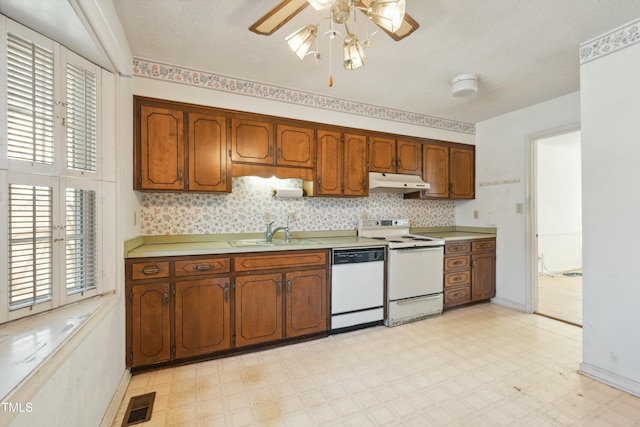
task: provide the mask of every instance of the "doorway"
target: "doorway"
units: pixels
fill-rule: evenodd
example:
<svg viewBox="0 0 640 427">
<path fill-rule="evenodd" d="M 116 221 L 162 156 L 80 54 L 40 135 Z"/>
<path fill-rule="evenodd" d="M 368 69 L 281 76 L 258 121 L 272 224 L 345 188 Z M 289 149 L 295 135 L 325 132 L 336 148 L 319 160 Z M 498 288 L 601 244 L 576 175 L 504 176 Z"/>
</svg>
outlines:
<svg viewBox="0 0 640 427">
<path fill-rule="evenodd" d="M 534 140 L 534 163 L 533 167 L 534 191 L 533 197 L 534 203 L 535 253 L 537 269 L 533 283 L 536 288 L 534 303 L 534 311 L 538 314 L 582 326 L 582 283 L 581 160 L 580 130 L 575 130 Z"/>
</svg>

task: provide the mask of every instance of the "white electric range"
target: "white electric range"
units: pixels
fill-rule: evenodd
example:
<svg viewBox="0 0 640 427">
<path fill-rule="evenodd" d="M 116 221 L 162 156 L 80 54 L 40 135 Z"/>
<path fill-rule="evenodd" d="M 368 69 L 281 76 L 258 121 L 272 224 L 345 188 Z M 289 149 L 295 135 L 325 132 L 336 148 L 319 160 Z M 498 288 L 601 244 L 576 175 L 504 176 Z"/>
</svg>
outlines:
<svg viewBox="0 0 640 427">
<path fill-rule="evenodd" d="M 386 302 L 387 314 L 384 324 L 389 327 L 424 319 L 428 317 L 441 315 L 443 306 L 443 270 L 444 240 L 436 237 L 410 234 L 410 219 L 361 219 L 359 225 L 359 234 L 364 237 L 386 241 L 388 249 L 387 278 L 387 297 Z"/>
</svg>

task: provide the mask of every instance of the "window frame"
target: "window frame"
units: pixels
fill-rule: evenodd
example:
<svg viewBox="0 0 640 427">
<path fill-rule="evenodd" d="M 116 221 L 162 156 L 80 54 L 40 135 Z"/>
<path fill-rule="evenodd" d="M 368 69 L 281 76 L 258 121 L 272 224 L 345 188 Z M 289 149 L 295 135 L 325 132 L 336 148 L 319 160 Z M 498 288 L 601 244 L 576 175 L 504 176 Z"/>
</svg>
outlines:
<svg viewBox="0 0 640 427">
<path fill-rule="evenodd" d="M 105 135 L 102 125 L 103 120 L 109 125 L 113 120 L 103 117 L 103 103 L 112 101 L 113 95 L 107 93 L 106 98 L 101 94 L 114 86 L 109 73 L 53 41 L 5 17 L 0 15 L 0 54 L 4 59 L 0 64 L 0 72 L 4 77 L 0 82 L 0 88 L 7 98 L 8 82 L 7 45 L 9 33 L 47 48 L 53 53 L 54 106 L 53 113 L 54 126 L 53 165 L 45 165 L 8 158 L 8 101 L 0 102 L 0 209 L 4 223 L 0 228 L 0 240 L 7 242 L 0 246 L 0 276 L 7 285 L 0 286 L 0 324 L 37 314 L 101 294 L 113 289 L 104 282 L 113 277 L 113 273 L 105 271 L 105 254 L 112 252 L 115 236 L 109 237 L 103 232 L 105 222 L 109 215 L 105 216 L 104 208 L 115 215 L 115 182 L 105 181 L 103 176 L 104 154 L 116 155 L 110 152 L 115 146 L 112 140 L 104 141 Z M 53 219 L 52 229 L 53 239 L 62 239 L 53 243 L 52 254 L 52 295 L 49 301 L 13 310 L 9 310 L 9 274 L 10 270 L 9 247 L 9 184 L 34 185 L 46 185 L 53 189 L 52 215 Z M 95 270 L 96 284 L 95 288 L 67 295 L 66 257 L 67 249 L 65 225 L 66 221 L 66 188 L 95 191 Z M 94 74 L 96 79 L 95 120 L 96 154 L 94 171 L 67 168 L 67 136 L 66 117 L 67 89 L 67 63 L 78 66 Z M 106 113 L 116 114 L 110 110 Z"/>
</svg>

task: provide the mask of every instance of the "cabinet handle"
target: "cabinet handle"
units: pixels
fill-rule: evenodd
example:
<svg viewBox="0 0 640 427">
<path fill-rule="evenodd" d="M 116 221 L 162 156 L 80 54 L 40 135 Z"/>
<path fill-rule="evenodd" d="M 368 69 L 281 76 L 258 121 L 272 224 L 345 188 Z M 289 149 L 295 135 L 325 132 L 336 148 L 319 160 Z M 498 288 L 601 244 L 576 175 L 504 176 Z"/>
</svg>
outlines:
<svg viewBox="0 0 640 427">
<path fill-rule="evenodd" d="M 163 307 L 167 307 L 168 306 L 169 294 L 167 290 L 165 290 L 163 296 Z"/>
<path fill-rule="evenodd" d="M 207 271 L 211 269 L 213 265 L 209 264 L 205 264 L 207 265 L 195 265 L 193 268 L 194 271 L 199 271 L 199 272 L 203 271 Z"/>
<path fill-rule="evenodd" d="M 181 183 L 183 180 L 183 172 L 181 168 L 179 171 L 178 178 Z"/>
<path fill-rule="evenodd" d="M 270 146 L 269 149 L 269 157 L 273 157 L 273 146 Z"/>
<path fill-rule="evenodd" d="M 282 156 L 281 152 L 282 150 L 280 146 L 277 151 L 277 155 L 278 159 L 281 159 Z"/>
<path fill-rule="evenodd" d="M 292 283 L 291 280 L 287 280 L 287 293 L 290 294 L 291 294 Z"/>
<path fill-rule="evenodd" d="M 222 174 L 222 184 L 225 184 L 226 182 L 226 174 L 224 171 Z"/>
<path fill-rule="evenodd" d="M 456 261 L 452 264 L 455 266 L 462 264 L 462 261 Z"/>
<path fill-rule="evenodd" d="M 402 167 L 401 162 L 401 158 L 398 158 L 396 162 L 397 163 L 397 167 L 400 168 Z"/>
<path fill-rule="evenodd" d="M 394 156 L 392 159 L 392 167 L 394 167 L 395 169 L 396 165 L 396 159 Z"/>
<path fill-rule="evenodd" d="M 278 280 L 276 284 L 276 292 L 277 296 L 280 296 L 282 291 L 282 287 L 281 280 Z"/>
<path fill-rule="evenodd" d="M 227 302 L 229 301 L 229 284 L 225 284 L 224 289 L 224 301 Z"/>
<path fill-rule="evenodd" d="M 161 272 L 161 268 L 156 266 L 148 266 L 150 267 L 145 267 L 140 270 L 141 273 L 145 275 L 153 275 L 157 274 Z"/>
</svg>

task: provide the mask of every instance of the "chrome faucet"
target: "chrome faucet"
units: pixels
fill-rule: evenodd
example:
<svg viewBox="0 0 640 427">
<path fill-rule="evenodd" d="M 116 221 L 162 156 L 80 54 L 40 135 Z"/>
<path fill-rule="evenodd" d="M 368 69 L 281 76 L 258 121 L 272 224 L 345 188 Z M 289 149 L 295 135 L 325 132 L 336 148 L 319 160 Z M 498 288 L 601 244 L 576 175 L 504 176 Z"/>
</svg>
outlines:
<svg viewBox="0 0 640 427">
<path fill-rule="evenodd" d="M 274 231 L 267 232 L 266 239 L 267 242 L 271 242 L 273 238 L 274 235 L 279 231 L 284 230 L 285 232 L 285 242 L 289 242 L 290 238 L 289 229 L 288 225 L 284 227 L 278 227 L 273 230 Z M 270 230 L 270 225 L 269 228 Z"/>
</svg>

